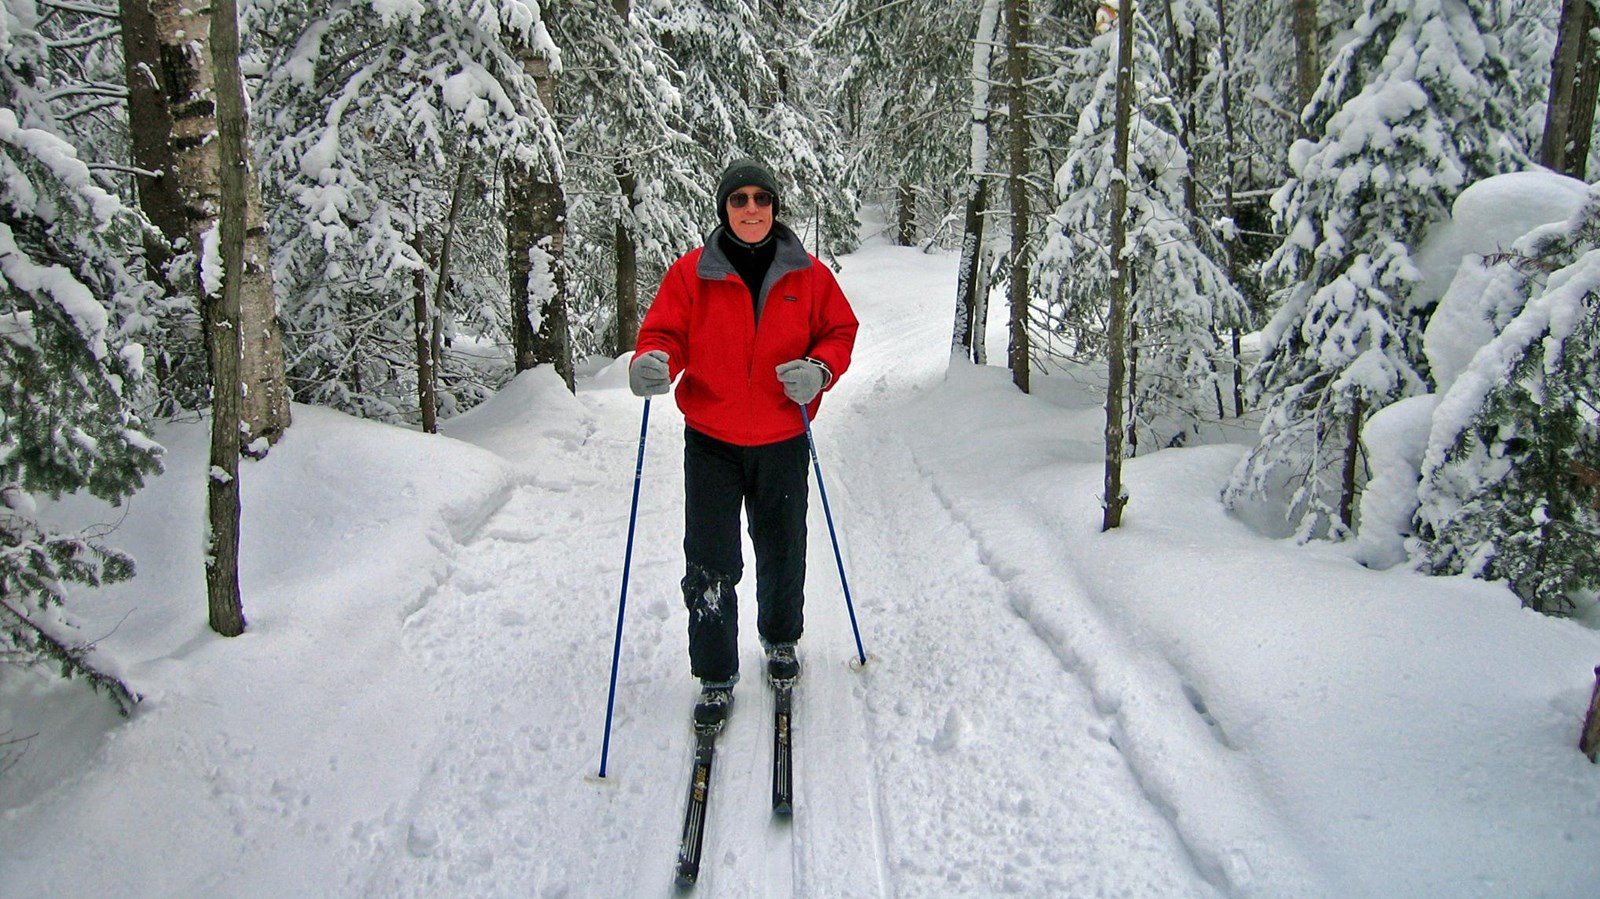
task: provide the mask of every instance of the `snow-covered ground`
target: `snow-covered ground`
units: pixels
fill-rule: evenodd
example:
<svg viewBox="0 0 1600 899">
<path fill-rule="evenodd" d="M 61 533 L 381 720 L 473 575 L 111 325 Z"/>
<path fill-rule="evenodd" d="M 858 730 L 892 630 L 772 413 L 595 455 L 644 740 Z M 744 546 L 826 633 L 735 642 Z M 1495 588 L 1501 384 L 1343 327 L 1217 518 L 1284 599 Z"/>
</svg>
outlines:
<svg viewBox="0 0 1600 899">
<path fill-rule="evenodd" d="M 1361 568 L 1348 547 L 1268 539 L 1224 512 L 1216 497 L 1243 449 L 1225 444 L 1159 452 L 1129 462 L 1126 526 L 1100 534 L 1102 397 L 1091 376 L 1036 376 L 1032 397 L 1017 393 L 1004 370 L 948 361 L 955 260 L 870 241 L 839 273 L 863 323 L 854 366 L 824 403 L 815 436 L 869 664 L 860 670 L 827 526 L 813 486 L 805 675 L 796 697 L 796 814 L 776 821 L 769 812 L 770 699 L 758 676 L 746 677 L 719 751 L 700 895 L 838 897 L 1060 896 L 1469 897 L 1600 895 L 1600 770 L 1574 748 L 1600 654 L 1600 631 L 1524 611 L 1500 585 Z M 625 361 L 590 367 L 573 398 L 546 372 L 522 375 L 491 402 L 430 437 L 304 406 L 268 460 L 244 465 L 246 636 L 227 641 L 207 631 L 200 554 L 206 424 L 180 421 L 160 429 L 168 470 L 122 510 L 73 499 L 53 507 L 63 521 L 116 523 L 112 541 L 140 559 L 139 578 L 76 601 L 86 636 L 145 699 L 131 721 L 47 675 L 1 669 L 0 765 L 0 895 L 69 897 L 446 896 L 628 897 L 669 895 L 691 745 L 681 577 L 681 417 L 661 399 L 650 417 L 607 778 L 597 781 L 642 403 L 626 391 Z M 743 608 L 746 672 L 759 671 L 751 600 Z"/>
</svg>

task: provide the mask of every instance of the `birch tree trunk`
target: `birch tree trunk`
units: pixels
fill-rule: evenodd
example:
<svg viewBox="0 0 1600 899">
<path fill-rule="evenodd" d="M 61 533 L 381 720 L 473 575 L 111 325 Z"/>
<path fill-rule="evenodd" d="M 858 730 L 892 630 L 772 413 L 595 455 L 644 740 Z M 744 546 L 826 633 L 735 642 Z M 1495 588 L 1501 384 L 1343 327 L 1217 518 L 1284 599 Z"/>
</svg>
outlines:
<svg viewBox="0 0 1600 899">
<path fill-rule="evenodd" d="M 1127 239 L 1127 173 L 1129 153 L 1131 111 L 1134 100 L 1133 53 L 1134 12 L 1132 0 L 1120 0 L 1114 136 L 1114 167 L 1118 175 L 1112 185 L 1111 242 L 1112 269 L 1108 353 L 1109 371 L 1106 406 L 1103 532 L 1119 526 L 1128 498 L 1122 486 L 1122 467 L 1125 425 L 1122 393 L 1126 379 L 1126 333 L 1128 326 L 1128 273 L 1123 255 Z"/>
<path fill-rule="evenodd" d="M 514 162 L 506 172 L 508 212 L 507 235 L 515 367 L 518 372 L 543 364 L 553 364 L 570 390 L 575 388 L 563 260 L 565 245 L 565 199 L 553 165 L 546 162 L 542 172 Z M 525 71 L 537 81 L 540 100 L 546 110 L 554 110 L 554 78 L 548 59 L 538 56 L 519 42 L 517 51 Z"/>
<path fill-rule="evenodd" d="M 1586 181 L 1586 167 L 1594 124 L 1597 94 L 1600 83 L 1600 63 L 1597 59 L 1594 29 L 1600 26 L 1600 20 L 1589 0 L 1564 0 L 1552 65 L 1549 96 L 1540 157 L 1541 163 L 1552 169 Z"/>
<path fill-rule="evenodd" d="M 249 454 L 262 457 L 290 425 L 289 394 L 270 270 L 270 257 L 261 210 L 261 193 L 250 156 L 241 77 L 238 72 L 238 30 L 235 0 L 207 5 L 176 0 L 152 0 L 151 5 L 172 126 L 170 141 L 173 177 L 184 208 L 186 235 L 199 260 L 205 258 L 205 235 L 217 226 L 221 205 L 219 172 L 223 161 L 240 171 L 222 173 L 237 178 L 244 199 L 238 215 L 243 240 L 239 268 L 228 272 L 237 291 L 241 320 L 233 335 L 241 356 L 235 361 L 242 386 L 237 419 L 245 429 L 242 445 Z M 237 105 L 240 151 L 236 157 L 222 157 L 217 123 L 224 103 Z M 202 295 L 210 291 L 203 273 L 198 286 Z"/>
<path fill-rule="evenodd" d="M 956 312 L 952 335 L 952 352 L 961 351 L 969 358 L 977 359 L 981 352 L 984 323 L 979 314 L 978 272 L 984 235 L 984 215 L 988 198 L 989 138 L 990 134 L 989 97 L 993 43 L 999 15 L 999 0 L 984 0 L 975 36 L 970 77 L 972 85 L 970 148 L 965 224 L 958 275 Z"/>
<path fill-rule="evenodd" d="M 1027 182 L 1029 139 L 1026 74 L 1028 69 L 1031 13 L 1029 0 L 1004 0 L 1007 31 L 1007 80 L 1009 91 L 1009 183 L 1011 223 L 1010 258 L 1010 337 L 1008 360 L 1015 384 L 1025 393 L 1030 391 L 1030 349 L 1028 329 L 1030 296 L 1029 263 L 1027 242 L 1030 214 Z"/>
</svg>

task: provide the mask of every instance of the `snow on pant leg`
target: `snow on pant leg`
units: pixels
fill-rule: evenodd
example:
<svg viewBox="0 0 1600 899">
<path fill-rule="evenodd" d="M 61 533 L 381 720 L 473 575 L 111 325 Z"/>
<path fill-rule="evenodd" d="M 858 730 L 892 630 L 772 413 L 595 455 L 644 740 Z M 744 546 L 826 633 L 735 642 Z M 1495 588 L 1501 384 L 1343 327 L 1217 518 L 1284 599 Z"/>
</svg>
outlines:
<svg viewBox="0 0 1600 899">
<path fill-rule="evenodd" d="M 807 547 L 807 507 L 809 483 L 809 448 L 804 434 L 792 439 L 749 449 L 746 509 L 756 560 L 758 615 L 758 631 L 768 644 L 797 642 L 802 634 Z"/>
<path fill-rule="evenodd" d="M 714 681 L 732 680 L 738 673 L 738 631 L 736 586 L 742 575 L 742 553 L 739 524 L 743 492 L 743 466 L 740 448 L 685 428 L 685 539 L 686 574 L 681 585 L 689 615 L 688 630 L 691 671 L 698 678 Z"/>
</svg>

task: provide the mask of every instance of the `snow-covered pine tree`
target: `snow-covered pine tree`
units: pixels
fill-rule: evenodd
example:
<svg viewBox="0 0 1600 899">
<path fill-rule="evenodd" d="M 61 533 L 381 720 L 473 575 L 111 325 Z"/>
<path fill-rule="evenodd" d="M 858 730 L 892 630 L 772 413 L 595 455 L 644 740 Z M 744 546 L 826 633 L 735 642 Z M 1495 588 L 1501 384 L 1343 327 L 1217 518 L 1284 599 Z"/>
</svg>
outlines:
<svg viewBox="0 0 1600 899">
<path fill-rule="evenodd" d="M 1130 334 L 1128 347 L 1127 450 L 1130 455 L 1142 445 L 1160 447 L 1178 439 L 1204 417 L 1214 416 L 1223 371 L 1217 327 L 1243 317 L 1245 303 L 1222 269 L 1205 251 L 1197 223 L 1187 213 L 1184 191 L 1188 160 L 1178 138 L 1179 118 L 1173 106 L 1154 33 L 1144 15 L 1136 13 L 1132 25 L 1136 100 L 1131 121 L 1128 170 L 1127 245 L 1122 254 L 1127 270 Z M 1116 177 L 1112 127 L 1115 102 L 1118 27 L 1112 27 L 1082 48 L 1066 51 L 1054 79 L 1066 109 L 1077 111 L 1077 130 L 1055 175 L 1056 200 L 1036 267 L 1036 294 L 1067 353 L 1082 358 L 1104 358 L 1109 291 L 1116 263 L 1110 258 L 1111 230 L 1110 188 Z"/>
<path fill-rule="evenodd" d="M 353 0 L 310 6 L 290 0 L 253 0 L 248 17 L 255 43 L 257 141 L 272 218 L 274 266 L 283 292 L 290 379 L 298 399 L 388 421 L 416 419 L 416 373 L 412 316 L 416 271 L 422 269 L 431 294 L 450 203 L 464 164 L 470 188 L 453 246 L 463 257 L 454 264 L 442 310 L 443 342 L 486 340 L 504 346 L 509 343 L 503 190 L 497 187 L 506 164 L 560 165 L 559 137 L 510 44 L 524 40 L 537 52 L 557 57 L 534 0 L 442 0 L 430 3 Z M 486 373 L 469 357 L 445 350 L 437 372 L 442 416 L 479 401 L 509 371 L 503 364 Z"/>
<path fill-rule="evenodd" d="M 831 90 L 822 81 L 821 63 L 807 39 L 819 21 L 813 10 L 819 0 L 789 0 L 761 5 L 747 0 L 676 0 L 658 13 L 663 39 L 684 78 L 685 117 L 691 137 L 717 160 L 712 169 L 699 174 L 710 191 L 722 165 L 746 154 L 764 160 L 787 190 L 782 199 L 781 218 L 803 236 L 820 255 L 844 254 L 856 245 L 857 167 L 832 113 L 823 105 Z M 706 231 L 716 215 L 708 205 L 700 214 Z"/>
<path fill-rule="evenodd" d="M 1556 49 L 1558 24 L 1564 4 L 1550 0 L 1508 0 L 1491 8 L 1495 19 L 1485 31 L 1498 35 L 1501 49 L 1515 75 L 1500 87 L 1507 106 L 1516 116 L 1514 125 L 1521 143 L 1533 153 L 1541 146 L 1546 123 L 1551 71 Z M 1595 154 L 1600 148 L 1591 147 L 1590 171 L 1597 171 Z"/>
<path fill-rule="evenodd" d="M 899 245 L 914 246 L 920 236 L 950 244 L 960 237 L 954 229 L 964 194 L 952 189 L 968 166 L 968 148 L 952 139 L 970 119 L 972 36 L 980 10 L 973 3 L 932 0 L 895 4 L 860 0 L 844 0 L 834 8 L 822 31 L 825 49 L 846 62 L 837 85 L 843 96 L 837 101 L 863 155 L 863 172 L 876 197 L 893 198 L 892 237 Z"/>
<path fill-rule="evenodd" d="M 1432 572 L 1505 579 L 1527 606 L 1552 615 L 1572 612 L 1576 596 L 1600 590 L 1600 191 L 1592 188 L 1583 209 L 1562 227 L 1535 232 L 1530 246 L 1520 246 L 1493 264 L 1487 277 L 1458 280 L 1484 291 L 1486 311 L 1501 329 L 1438 400 L 1424 460 L 1414 549 Z"/>
<path fill-rule="evenodd" d="M 684 76 L 664 46 L 658 5 L 613 0 L 596 4 L 558 4 L 552 8 L 552 35 L 567 57 L 582 63 L 567 67 L 557 104 L 569 186 L 569 273 L 576 297 L 613 297 L 613 304 L 591 304 L 573 310 L 574 338 L 581 347 L 616 354 L 631 350 L 638 332 L 640 284 L 647 298 L 673 259 L 700 243 L 715 187 L 706 173 L 716 171 L 721 159 L 690 136 L 687 121 L 694 100 L 681 92 Z"/>
<path fill-rule="evenodd" d="M 1222 185 L 1231 163 L 1234 204 L 1228 232 L 1234 235 L 1234 283 L 1247 296 L 1255 323 L 1264 322 L 1274 309 L 1274 291 L 1261 271 L 1282 240 L 1272 233 L 1272 213 L 1267 200 L 1290 176 L 1287 165 L 1288 149 L 1299 134 L 1302 105 L 1298 100 L 1298 74 L 1302 63 L 1310 62 L 1320 78 L 1328 52 L 1326 38 L 1345 33 L 1360 11 L 1360 0 L 1320 0 L 1309 5 L 1319 23 L 1319 58 L 1309 58 L 1301 52 L 1296 38 L 1294 9 L 1289 3 L 1269 4 L 1224 0 L 1212 0 L 1211 6 L 1226 24 L 1218 38 L 1217 59 L 1207 62 L 1198 89 L 1200 115 L 1196 124 L 1195 167 L 1200 185 Z M 1224 89 L 1230 94 L 1231 141 L 1227 138 L 1228 123 L 1221 119 Z M 1220 56 L 1225 41 L 1229 65 L 1222 67 Z"/>
<path fill-rule="evenodd" d="M 126 713 L 135 699 L 125 686 L 93 665 L 89 646 L 72 636 L 71 614 L 61 607 L 71 585 L 113 582 L 133 575 L 133 560 L 90 534 L 58 532 L 39 517 L 35 497 L 84 491 L 116 504 L 141 487 L 143 476 L 159 468 L 159 452 L 134 411 L 147 384 L 136 333 L 154 287 L 145 278 L 140 256 L 141 220 L 119 198 L 97 183 L 75 147 L 64 139 L 46 99 L 51 95 L 49 44 L 39 32 L 39 10 L 28 0 L 5 0 L 0 11 L 0 184 L 0 358 L 0 544 L 0 657 L 14 654 L 29 662 L 49 661 L 107 691 Z"/>
<path fill-rule="evenodd" d="M 1473 180 L 1518 167 L 1528 159 L 1495 87 L 1511 76 L 1504 60 L 1479 30 L 1487 18 L 1487 0 L 1369 0 L 1305 114 L 1314 140 L 1296 142 L 1289 161 L 1295 176 L 1272 201 L 1287 235 L 1269 268 L 1290 283 L 1285 300 L 1262 335 L 1263 359 L 1252 377 L 1267 407 L 1258 444 L 1238 466 L 1223 497 L 1230 506 L 1248 497 L 1288 492 L 1289 522 L 1301 539 L 1349 533 L 1361 477 L 1360 427 L 1373 410 L 1426 389 L 1427 376 L 1419 342 L 1428 311 L 1409 302 L 1418 273 L 1410 255 L 1430 226 L 1444 218 L 1454 197 Z"/>
</svg>

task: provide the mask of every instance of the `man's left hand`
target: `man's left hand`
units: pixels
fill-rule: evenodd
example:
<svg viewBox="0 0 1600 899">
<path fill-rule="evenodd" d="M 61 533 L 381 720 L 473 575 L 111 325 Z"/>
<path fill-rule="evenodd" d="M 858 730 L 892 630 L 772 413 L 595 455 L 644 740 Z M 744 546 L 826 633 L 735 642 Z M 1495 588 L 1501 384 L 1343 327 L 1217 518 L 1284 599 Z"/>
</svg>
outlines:
<svg viewBox="0 0 1600 899">
<path fill-rule="evenodd" d="M 793 401 L 802 405 L 808 405 L 824 387 L 828 379 L 828 373 L 823 365 L 808 359 L 797 359 L 777 366 L 776 370 L 777 376 L 784 386 L 785 394 Z"/>
</svg>

